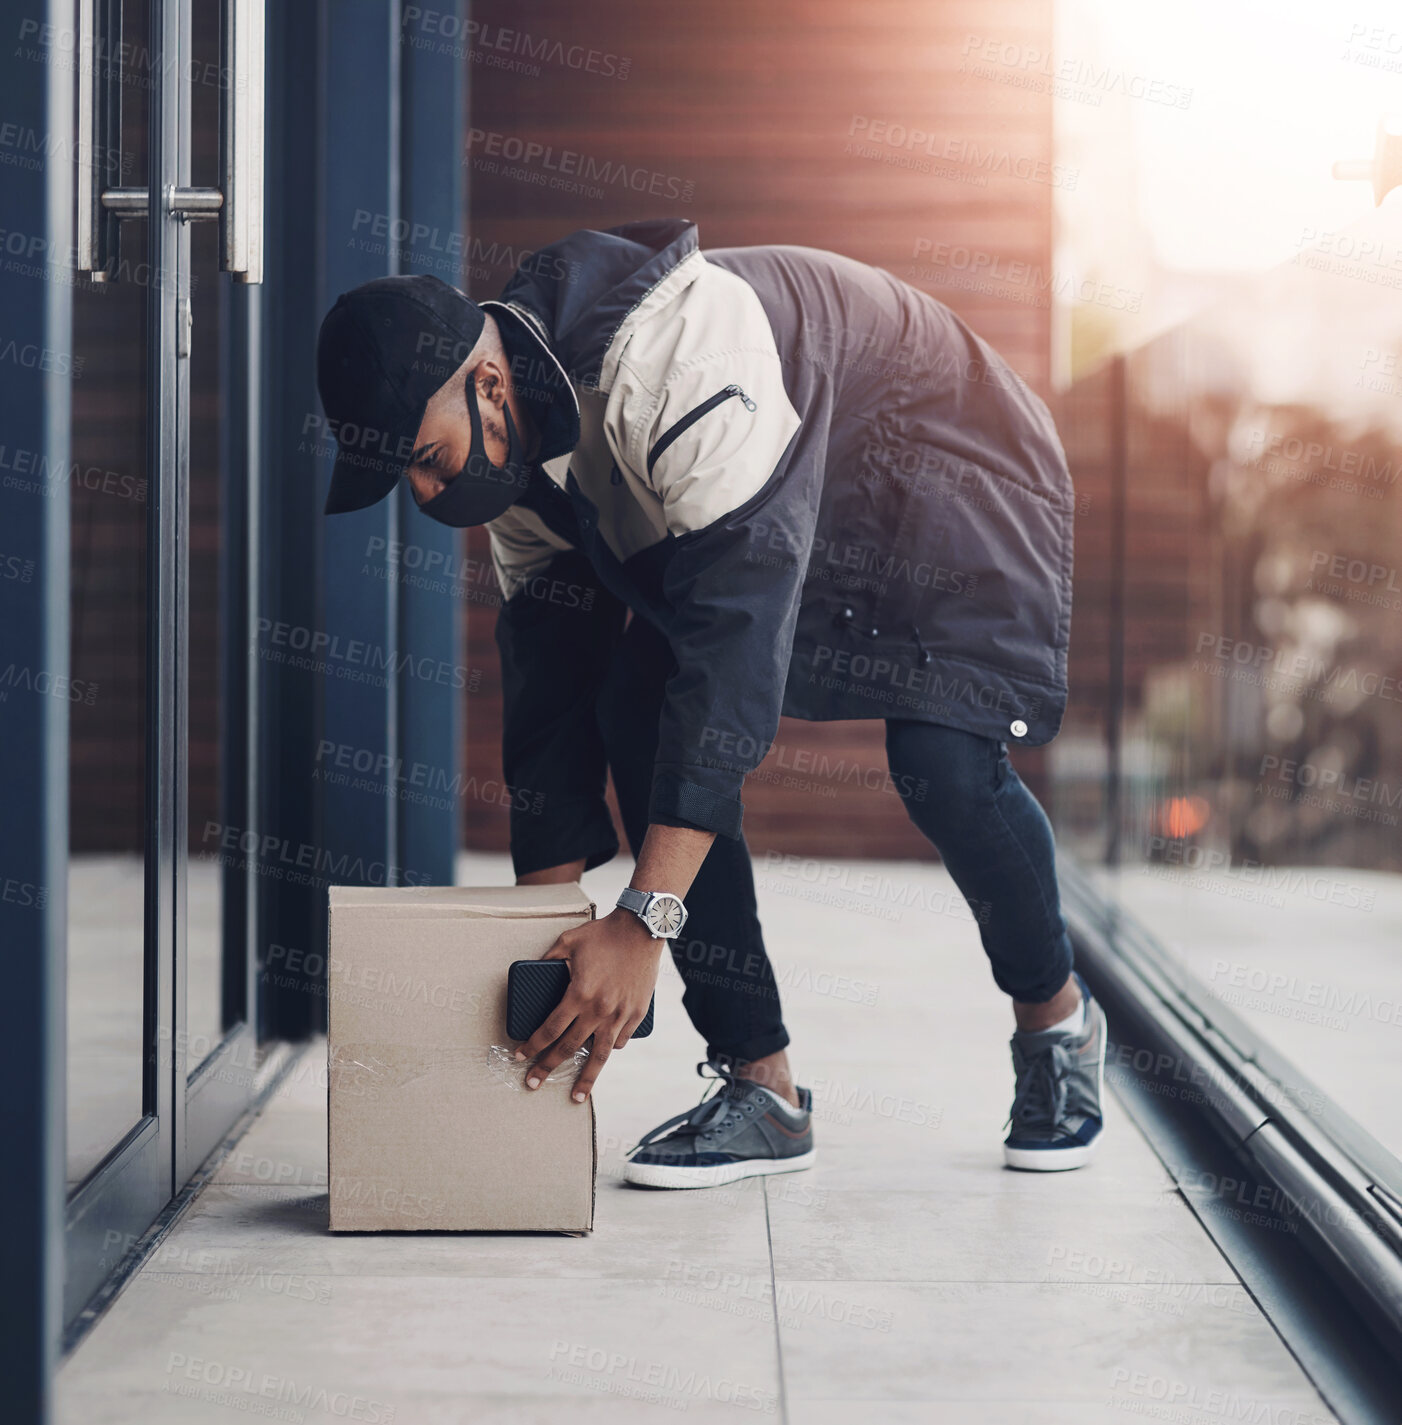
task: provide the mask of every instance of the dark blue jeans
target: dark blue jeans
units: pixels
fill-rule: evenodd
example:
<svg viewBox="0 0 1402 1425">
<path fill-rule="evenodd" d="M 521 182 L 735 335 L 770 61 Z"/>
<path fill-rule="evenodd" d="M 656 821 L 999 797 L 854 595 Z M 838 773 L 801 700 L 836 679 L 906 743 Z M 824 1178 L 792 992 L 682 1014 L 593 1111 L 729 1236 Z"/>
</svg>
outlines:
<svg viewBox="0 0 1402 1425">
<path fill-rule="evenodd" d="M 888 770 L 911 818 L 937 850 L 975 917 L 997 986 L 1018 1001 L 1040 1003 L 1053 998 L 1072 970 L 1072 950 L 1060 907 L 1051 830 L 1044 811 L 1010 765 L 1004 743 L 940 725 L 904 720 L 886 721 Z M 758 914 L 750 853 L 744 839 L 717 837 L 686 899 L 690 918 L 671 950 L 685 986 L 683 1004 L 712 1056 L 744 1062 L 778 1051 L 788 1045 L 774 974 L 766 953 Z M 663 687 L 674 665 L 664 637 L 636 616 L 625 634 L 598 703 L 598 713 L 628 841 L 636 856 L 644 838 Z"/>
</svg>

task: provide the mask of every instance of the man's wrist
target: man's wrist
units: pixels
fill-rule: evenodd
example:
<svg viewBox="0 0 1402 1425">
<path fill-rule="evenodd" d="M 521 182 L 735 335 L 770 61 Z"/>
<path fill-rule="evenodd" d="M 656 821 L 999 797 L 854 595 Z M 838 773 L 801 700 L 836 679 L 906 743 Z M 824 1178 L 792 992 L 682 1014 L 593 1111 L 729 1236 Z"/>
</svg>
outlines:
<svg viewBox="0 0 1402 1425">
<path fill-rule="evenodd" d="M 649 948 L 655 953 L 660 953 L 665 941 L 654 936 L 644 922 L 631 912 L 617 906 L 605 917 L 620 928 L 620 932 L 636 942 L 639 946 Z"/>
</svg>

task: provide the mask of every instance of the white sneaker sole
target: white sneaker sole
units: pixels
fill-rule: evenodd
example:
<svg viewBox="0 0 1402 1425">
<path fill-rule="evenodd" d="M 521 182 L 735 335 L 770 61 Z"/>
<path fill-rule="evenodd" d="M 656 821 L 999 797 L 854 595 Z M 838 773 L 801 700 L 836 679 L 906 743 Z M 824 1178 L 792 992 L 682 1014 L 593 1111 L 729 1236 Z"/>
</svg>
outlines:
<svg viewBox="0 0 1402 1425">
<path fill-rule="evenodd" d="M 750 1177 L 780 1174 L 804 1170 L 813 1166 L 817 1150 L 810 1150 L 806 1153 L 786 1158 L 745 1160 L 730 1163 L 693 1167 L 674 1167 L 654 1164 L 626 1163 L 623 1169 L 623 1181 L 642 1186 L 673 1189 L 692 1189 L 719 1186 Z"/>
<path fill-rule="evenodd" d="M 1065 1171 L 1081 1167 L 1090 1161 L 1098 1145 L 1103 1132 L 1088 1145 L 1062 1149 L 1020 1149 L 1004 1146 L 1004 1155 L 1007 1166 L 1021 1170 L 1047 1172 Z"/>
</svg>

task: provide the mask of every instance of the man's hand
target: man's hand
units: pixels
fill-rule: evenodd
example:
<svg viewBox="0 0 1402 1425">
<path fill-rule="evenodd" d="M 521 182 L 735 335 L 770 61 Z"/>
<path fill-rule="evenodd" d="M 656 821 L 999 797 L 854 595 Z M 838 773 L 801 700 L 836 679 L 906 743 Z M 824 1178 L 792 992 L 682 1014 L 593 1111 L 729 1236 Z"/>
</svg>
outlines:
<svg viewBox="0 0 1402 1425">
<path fill-rule="evenodd" d="M 574 1101 L 584 1103 L 613 1049 L 623 1047 L 647 1012 L 657 977 L 661 952 L 667 941 L 653 937 L 636 914 L 616 908 L 607 916 L 563 933 L 543 958 L 566 959 L 572 976 L 564 999 L 536 1033 L 516 1052 L 518 1061 L 541 1056 L 528 1072 L 527 1088 L 536 1088 L 554 1068 L 569 1058 L 593 1036 L 591 1053 L 573 1088 Z M 685 898 L 714 839 L 714 832 L 652 823 L 647 831 L 630 885 L 639 889 L 670 892 Z M 518 884 L 548 884 L 577 880 L 585 868 L 582 859 L 519 876 Z"/>
<path fill-rule="evenodd" d="M 568 960 L 571 978 L 565 997 L 534 1035 L 516 1053 L 517 1060 L 538 1058 L 527 1073 L 527 1088 L 534 1089 L 557 1067 L 593 1038 L 590 1054 L 571 1092 L 575 1102 L 584 1102 L 613 1050 L 624 1046 L 647 1012 L 658 976 L 660 954 L 667 941 L 654 938 L 636 915 L 618 908 L 606 916 L 564 932 L 543 958 Z"/>
</svg>

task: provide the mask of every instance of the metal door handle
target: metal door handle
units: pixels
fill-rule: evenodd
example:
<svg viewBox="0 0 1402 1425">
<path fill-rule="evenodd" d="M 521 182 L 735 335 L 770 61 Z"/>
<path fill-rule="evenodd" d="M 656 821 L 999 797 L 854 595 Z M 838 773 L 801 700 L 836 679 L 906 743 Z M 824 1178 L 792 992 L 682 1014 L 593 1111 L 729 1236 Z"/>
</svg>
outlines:
<svg viewBox="0 0 1402 1425">
<path fill-rule="evenodd" d="M 107 281 L 116 258 L 118 216 L 103 209 L 104 169 L 109 153 L 120 152 L 120 83 L 104 82 L 101 38 L 106 35 L 112 56 L 121 54 L 121 23 L 120 0 L 78 0 L 77 137 L 77 177 L 75 249 L 76 269 L 89 273 L 94 282 Z M 99 6 L 105 12 L 100 23 Z"/>
<path fill-rule="evenodd" d="M 163 209 L 182 221 L 219 220 L 221 227 L 221 268 L 240 281 L 260 284 L 263 278 L 264 138 L 264 0 L 223 0 L 224 72 L 229 76 L 221 114 L 221 187 L 170 187 L 163 195 Z M 102 57 L 120 55 L 120 0 L 78 0 L 79 42 L 76 267 L 98 282 L 113 278 L 120 220 L 148 216 L 149 201 L 147 189 L 104 186 L 105 159 L 120 136 L 120 77 Z"/>
<path fill-rule="evenodd" d="M 222 268 L 248 284 L 263 282 L 265 24 L 265 0 L 223 0 L 223 64 L 230 81 L 225 91 L 221 128 L 221 173 L 224 202 L 221 212 Z"/>
<path fill-rule="evenodd" d="M 220 190 L 215 188 L 174 186 L 166 190 L 164 209 L 182 221 L 211 220 L 221 217 L 224 207 L 224 197 Z M 121 218 L 147 217 L 148 194 L 145 188 L 113 188 L 102 190 L 100 202 L 103 208 Z"/>
</svg>

